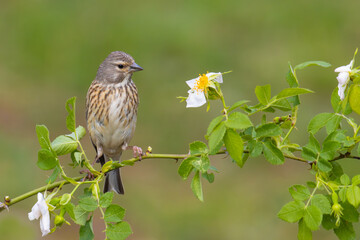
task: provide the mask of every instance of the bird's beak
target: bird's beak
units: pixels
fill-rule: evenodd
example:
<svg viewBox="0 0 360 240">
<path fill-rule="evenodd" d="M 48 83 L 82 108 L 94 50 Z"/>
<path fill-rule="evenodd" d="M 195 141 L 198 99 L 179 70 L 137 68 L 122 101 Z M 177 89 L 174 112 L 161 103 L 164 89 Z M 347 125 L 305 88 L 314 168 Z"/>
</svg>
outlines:
<svg viewBox="0 0 360 240">
<path fill-rule="evenodd" d="M 134 62 L 130 67 L 130 71 L 134 72 L 143 70 L 143 68 L 139 66 L 139 65 Z"/>
</svg>

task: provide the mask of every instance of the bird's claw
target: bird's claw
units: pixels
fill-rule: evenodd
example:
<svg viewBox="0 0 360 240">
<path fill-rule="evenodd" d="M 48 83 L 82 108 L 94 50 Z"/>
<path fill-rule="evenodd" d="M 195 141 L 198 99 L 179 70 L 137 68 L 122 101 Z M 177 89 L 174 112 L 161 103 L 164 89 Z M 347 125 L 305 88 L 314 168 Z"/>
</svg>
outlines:
<svg viewBox="0 0 360 240">
<path fill-rule="evenodd" d="M 84 170 L 80 170 L 80 174 L 86 173 L 86 175 L 83 179 L 82 181 L 89 180 L 90 180 L 90 181 L 95 179 L 95 177 L 93 173 L 91 173 L 89 169 L 82 169 Z"/>
<path fill-rule="evenodd" d="M 142 148 L 141 148 L 137 146 L 132 146 L 133 153 L 134 157 L 138 157 L 139 159 L 140 160 L 141 160 L 143 155 L 143 151 Z"/>
</svg>

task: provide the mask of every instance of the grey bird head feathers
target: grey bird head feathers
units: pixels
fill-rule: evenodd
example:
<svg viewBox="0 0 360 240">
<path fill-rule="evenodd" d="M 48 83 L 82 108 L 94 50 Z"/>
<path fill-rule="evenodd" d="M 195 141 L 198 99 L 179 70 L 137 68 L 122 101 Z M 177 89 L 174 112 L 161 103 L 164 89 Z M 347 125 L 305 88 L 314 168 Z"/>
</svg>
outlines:
<svg viewBox="0 0 360 240">
<path fill-rule="evenodd" d="M 109 83 L 117 83 L 121 82 L 126 79 L 130 79 L 133 73 L 133 72 L 143 70 L 140 66 L 136 64 L 133 58 L 128 54 L 124 52 L 120 51 L 116 51 L 109 54 L 99 67 L 97 72 L 96 79 L 98 81 Z"/>
</svg>

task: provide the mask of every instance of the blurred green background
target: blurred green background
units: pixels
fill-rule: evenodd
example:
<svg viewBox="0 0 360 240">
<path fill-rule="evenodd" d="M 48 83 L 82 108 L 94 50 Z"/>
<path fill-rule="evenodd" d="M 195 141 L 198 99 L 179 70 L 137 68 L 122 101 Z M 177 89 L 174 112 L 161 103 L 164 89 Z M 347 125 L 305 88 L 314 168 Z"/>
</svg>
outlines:
<svg viewBox="0 0 360 240">
<path fill-rule="evenodd" d="M 187 109 L 175 96 L 186 96 L 188 88 L 184 82 L 206 71 L 234 71 L 224 77 L 223 91 L 229 104 L 241 99 L 248 99 L 255 103 L 254 87 L 271 83 L 274 94 L 287 86 L 285 79 L 289 61 L 294 65 L 309 60 L 324 60 L 334 65 L 328 69 L 311 67 L 298 73 L 301 87 L 313 89 L 316 93 L 302 98 L 297 131 L 290 137 L 302 144 L 307 143 L 306 125 L 316 113 L 331 111 L 330 99 L 331 91 L 337 86 L 335 67 L 348 64 L 359 42 L 358 12 L 360 1 L 348 1 L 230 0 L 188 1 L 143 0 L 133 1 L 87 1 L 1 0 L 0 6 L 0 194 L 13 197 L 42 185 L 50 173 L 39 170 L 36 165 L 38 145 L 35 130 L 35 124 L 45 124 L 50 130 L 52 139 L 59 134 L 66 133 L 65 121 L 66 113 L 64 106 L 66 99 L 77 95 L 77 122 L 85 127 L 84 105 L 86 93 L 99 65 L 111 51 L 120 50 L 130 53 L 144 70 L 133 75 L 141 98 L 136 134 L 131 142 L 145 149 L 150 145 L 155 153 L 186 153 L 190 141 L 202 140 L 209 122 L 222 108 L 216 102 L 207 114 L 205 108 Z M 276 215 L 281 206 L 291 200 L 287 188 L 293 184 L 304 183 L 312 178 L 306 165 L 288 160 L 283 166 L 272 166 L 262 158 L 250 159 L 243 169 L 237 168 L 229 159 L 219 158 L 211 161 L 220 171 L 211 185 L 203 181 L 205 202 L 201 204 L 192 194 L 189 181 L 185 182 L 177 175 L 178 164 L 171 160 L 147 160 L 121 171 L 127 194 L 116 199 L 127 210 L 126 219 L 132 226 L 134 233 L 129 239 L 144 240 L 171 239 L 175 240 L 192 239 L 296 239 L 297 225 L 283 222 Z M 14 206 L 11 210 L 0 214 L 0 235 L 2 239 L 40 239 L 39 222 L 29 222 L 27 214 L 36 200 L 35 196 Z M 65 226 L 45 239 L 78 239 L 78 226 Z M 96 239 L 103 239 L 103 221 L 97 217 L 94 224 Z M 334 234 L 321 230 L 314 234 L 314 239 L 336 239 Z M 357 162 L 346 159 L 344 166 L 352 173 L 359 167 Z M 95 154 L 88 138 L 83 141 L 89 157 L 93 158 Z M 70 160 L 63 158 L 63 166 Z"/>
</svg>

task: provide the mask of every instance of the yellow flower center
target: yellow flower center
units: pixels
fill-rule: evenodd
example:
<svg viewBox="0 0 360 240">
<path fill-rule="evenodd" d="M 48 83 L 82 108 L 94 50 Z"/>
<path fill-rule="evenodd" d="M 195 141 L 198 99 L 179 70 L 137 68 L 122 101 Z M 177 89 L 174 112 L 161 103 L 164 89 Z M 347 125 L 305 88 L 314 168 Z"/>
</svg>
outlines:
<svg viewBox="0 0 360 240">
<path fill-rule="evenodd" d="M 206 75 L 207 74 L 199 74 L 200 77 L 197 79 L 193 89 L 198 92 L 203 92 L 209 85 L 210 84 L 209 79 Z"/>
</svg>

